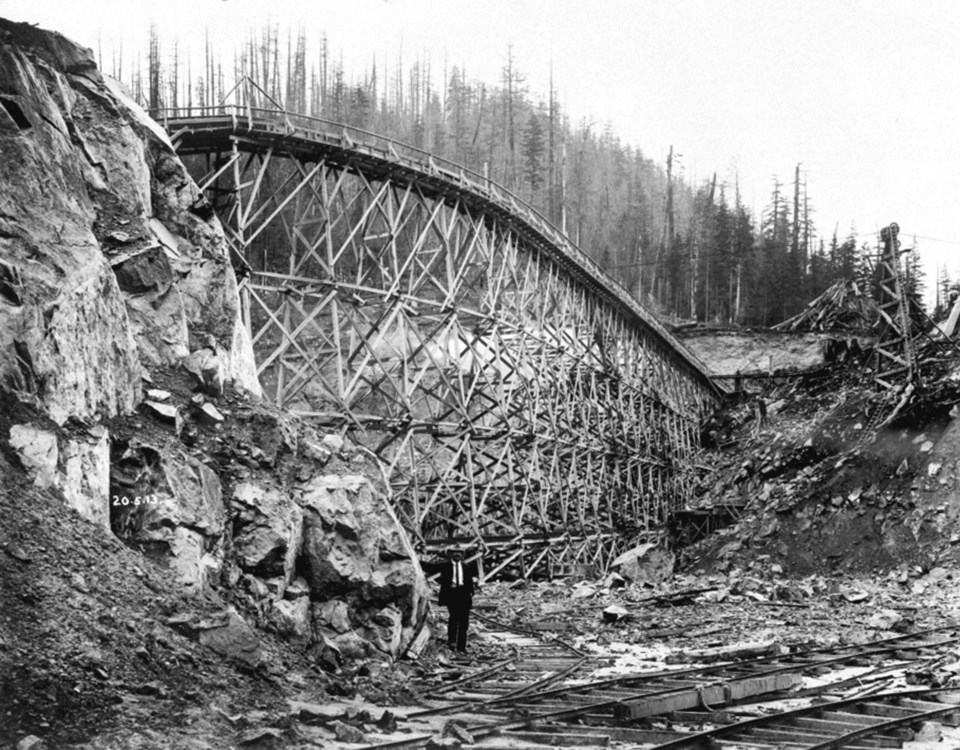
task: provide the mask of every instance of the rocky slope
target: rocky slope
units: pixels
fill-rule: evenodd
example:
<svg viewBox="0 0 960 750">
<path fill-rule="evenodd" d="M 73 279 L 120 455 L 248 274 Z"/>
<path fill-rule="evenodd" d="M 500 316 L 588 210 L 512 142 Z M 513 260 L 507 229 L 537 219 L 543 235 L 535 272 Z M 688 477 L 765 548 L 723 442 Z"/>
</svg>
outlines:
<svg viewBox="0 0 960 750">
<path fill-rule="evenodd" d="M 871 355 L 821 368 L 807 377 L 751 382 L 746 400 L 717 415 L 704 436 L 708 448 L 700 459 L 713 470 L 705 475 L 697 500 L 702 505 L 729 509 L 736 523 L 684 552 L 688 561 L 702 571 L 721 571 L 754 563 L 764 566 L 776 565 L 789 575 L 899 571 L 905 575 L 957 564 L 960 539 L 960 469 L 956 457 L 960 429 L 953 406 L 960 398 L 960 385 L 949 369 L 928 369 L 926 382 L 904 408 L 894 414 L 901 394 L 879 395 L 873 387 Z M 761 393 L 767 404 L 768 418 L 764 425 L 756 425 L 755 396 Z"/>
<path fill-rule="evenodd" d="M 173 747 L 182 729 L 184 746 L 205 747 L 210 738 L 244 728 L 206 709 L 212 702 L 228 717 L 242 709 L 274 705 L 294 692 L 307 700 L 358 689 L 350 676 L 356 656 L 390 661 L 422 647 L 428 637 L 426 585 L 410 544 L 386 501 L 381 471 L 361 450 L 261 403 L 252 348 L 241 323 L 237 287 L 223 230 L 162 132 L 116 83 L 99 75 L 90 52 L 55 34 L 0 20 L 0 501 L 0 747 L 32 733 L 56 747 L 74 742 L 93 747 Z M 166 732 L 151 739 L 151 727 Z"/>
</svg>

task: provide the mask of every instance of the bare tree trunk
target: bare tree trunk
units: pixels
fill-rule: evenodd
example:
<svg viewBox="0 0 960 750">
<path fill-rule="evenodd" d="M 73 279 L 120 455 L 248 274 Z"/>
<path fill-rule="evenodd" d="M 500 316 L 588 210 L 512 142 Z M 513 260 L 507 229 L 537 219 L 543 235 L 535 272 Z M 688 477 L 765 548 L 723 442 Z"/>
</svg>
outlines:
<svg viewBox="0 0 960 750">
<path fill-rule="evenodd" d="M 551 222 L 555 222 L 557 217 L 556 194 L 556 147 L 555 143 L 556 133 L 556 108 L 552 61 L 551 62 L 549 83 L 548 126 L 547 182 L 547 217 Z"/>
<path fill-rule="evenodd" d="M 161 103 L 161 95 L 160 44 L 155 23 L 151 24 L 149 31 L 149 44 L 148 77 L 149 84 L 148 99 L 148 112 L 153 117 L 158 116 Z"/>
<path fill-rule="evenodd" d="M 666 220 L 657 251 L 651 275 L 651 294 L 656 301 L 662 301 L 660 292 L 661 267 L 665 251 L 668 245 L 672 245 L 674 230 L 673 201 L 673 182 L 672 178 L 673 156 L 673 146 L 671 145 L 668 153 L 667 164 Z"/>
</svg>

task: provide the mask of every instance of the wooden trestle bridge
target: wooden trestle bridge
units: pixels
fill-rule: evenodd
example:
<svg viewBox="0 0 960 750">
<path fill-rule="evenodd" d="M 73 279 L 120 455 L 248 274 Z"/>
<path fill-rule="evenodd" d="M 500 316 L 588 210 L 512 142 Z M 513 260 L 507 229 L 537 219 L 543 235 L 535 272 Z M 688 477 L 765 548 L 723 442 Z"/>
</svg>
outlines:
<svg viewBox="0 0 960 750">
<path fill-rule="evenodd" d="M 247 103 L 197 111 L 167 112 L 164 122 L 177 148 L 218 213 L 240 266 L 242 301 L 264 389 L 275 402 L 353 438 L 378 456 L 391 483 L 396 512 L 413 536 L 435 547 L 454 542 L 483 546 L 486 574 L 547 575 L 573 564 L 604 565 L 642 535 L 661 529 L 691 490 L 700 419 L 720 396 L 705 368 L 661 324 L 533 208 L 483 176 L 419 150 L 358 129 Z"/>
</svg>

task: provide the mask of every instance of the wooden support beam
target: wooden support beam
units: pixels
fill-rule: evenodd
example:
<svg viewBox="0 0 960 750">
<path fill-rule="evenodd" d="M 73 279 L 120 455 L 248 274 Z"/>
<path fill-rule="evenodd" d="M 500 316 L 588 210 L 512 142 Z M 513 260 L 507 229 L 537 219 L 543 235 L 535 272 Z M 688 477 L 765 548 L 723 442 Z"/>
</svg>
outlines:
<svg viewBox="0 0 960 750">
<path fill-rule="evenodd" d="M 628 721 L 701 707 L 714 708 L 748 697 L 787 690 L 802 683 L 802 676 L 798 673 L 778 673 L 775 674 L 730 681 L 726 683 L 705 685 L 699 688 L 682 690 L 672 693 L 624 702 L 615 707 L 615 713 L 618 720 Z"/>
<path fill-rule="evenodd" d="M 652 316 L 608 282 L 593 262 L 520 200 L 484 178 L 386 141 L 370 144 L 361 132 L 304 127 L 281 113 L 271 119 L 243 109 L 238 123 L 209 117 L 179 135 L 182 152 L 218 154 L 206 182 L 227 227 L 230 244 L 252 270 L 244 289 L 244 316 L 254 344 L 264 388 L 276 402 L 303 413 L 324 428 L 350 431 L 360 443 L 373 447 L 388 476 L 397 513 L 417 539 L 508 539 L 490 550 L 488 572 L 527 577 L 582 563 L 604 567 L 641 532 L 661 527 L 693 487 L 700 416 L 721 394 L 702 368 Z"/>
</svg>

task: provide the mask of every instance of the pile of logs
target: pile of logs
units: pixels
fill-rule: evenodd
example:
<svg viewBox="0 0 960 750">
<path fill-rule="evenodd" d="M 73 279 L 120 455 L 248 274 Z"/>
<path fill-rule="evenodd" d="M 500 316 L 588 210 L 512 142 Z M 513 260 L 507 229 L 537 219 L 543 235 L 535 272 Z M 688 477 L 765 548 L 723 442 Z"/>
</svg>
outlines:
<svg viewBox="0 0 960 750">
<path fill-rule="evenodd" d="M 815 331 L 819 332 L 838 331 L 867 331 L 877 320 L 879 315 L 877 305 L 866 290 L 862 290 L 854 279 L 845 279 L 835 283 L 819 296 L 810 302 L 802 312 L 774 326 L 774 330 L 787 331 Z"/>
</svg>

